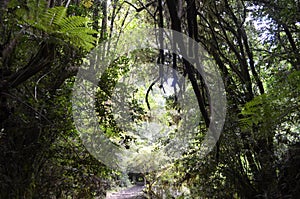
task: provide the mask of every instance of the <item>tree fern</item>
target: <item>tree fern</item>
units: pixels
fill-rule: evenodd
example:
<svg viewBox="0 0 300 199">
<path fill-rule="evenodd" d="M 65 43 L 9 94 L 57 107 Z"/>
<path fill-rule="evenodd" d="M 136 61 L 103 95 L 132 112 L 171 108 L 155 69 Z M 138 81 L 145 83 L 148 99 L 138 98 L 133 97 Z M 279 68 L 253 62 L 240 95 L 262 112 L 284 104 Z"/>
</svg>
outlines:
<svg viewBox="0 0 300 199">
<path fill-rule="evenodd" d="M 45 15 L 44 20 L 47 22 L 49 22 L 49 25 L 55 24 L 59 24 L 66 16 L 66 14 L 67 8 L 63 7 L 53 7 L 55 8 L 48 9 L 48 10 Z"/>
<path fill-rule="evenodd" d="M 68 8 L 62 7 L 55 7 L 49 9 L 45 12 L 41 14 L 38 21 L 28 20 L 27 18 L 26 22 L 31 25 L 31 26 L 48 34 L 58 36 L 64 40 L 69 42 L 73 45 L 84 49 L 89 51 L 94 45 L 97 39 L 92 35 L 98 33 L 98 32 L 86 26 L 91 22 L 89 18 L 78 16 L 67 16 L 66 12 Z"/>
<path fill-rule="evenodd" d="M 247 128 L 253 125 L 259 125 L 261 132 L 266 132 L 274 130 L 277 126 L 288 120 L 287 116 L 298 114 L 300 107 L 300 71 L 295 71 L 290 74 L 287 78 L 285 78 L 276 84 L 276 87 L 272 88 L 268 93 L 258 96 L 244 106 L 241 113 L 244 117 L 240 121 L 242 127 Z"/>
</svg>

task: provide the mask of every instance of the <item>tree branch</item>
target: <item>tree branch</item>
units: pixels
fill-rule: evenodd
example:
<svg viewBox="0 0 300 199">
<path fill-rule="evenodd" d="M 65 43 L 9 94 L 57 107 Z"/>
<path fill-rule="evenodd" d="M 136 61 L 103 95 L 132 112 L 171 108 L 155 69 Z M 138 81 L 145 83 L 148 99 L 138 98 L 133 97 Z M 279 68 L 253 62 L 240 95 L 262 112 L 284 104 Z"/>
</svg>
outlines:
<svg viewBox="0 0 300 199">
<path fill-rule="evenodd" d="M 159 81 L 159 76 L 157 79 L 152 82 L 147 91 L 146 94 L 145 98 L 148 109 L 151 110 L 148 97 L 149 95 L 151 89 L 152 91 L 152 88 L 155 84 L 156 83 Z"/>
<path fill-rule="evenodd" d="M 136 11 L 136 12 L 140 12 L 144 10 L 145 9 L 146 9 L 151 5 L 157 1 L 154 1 L 150 2 L 145 5 L 142 4 L 142 7 L 138 8 L 133 4 L 127 1 L 124 1 L 124 3 L 126 3 L 133 7 Z"/>
</svg>

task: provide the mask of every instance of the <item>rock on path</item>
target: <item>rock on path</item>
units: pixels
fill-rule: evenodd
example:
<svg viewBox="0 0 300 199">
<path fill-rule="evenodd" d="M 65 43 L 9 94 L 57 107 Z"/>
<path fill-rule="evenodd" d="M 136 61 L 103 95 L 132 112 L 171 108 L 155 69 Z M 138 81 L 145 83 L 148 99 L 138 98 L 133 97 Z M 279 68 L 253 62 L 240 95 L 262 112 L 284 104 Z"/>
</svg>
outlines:
<svg viewBox="0 0 300 199">
<path fill-rule="evenodd" d="M 108 193 L 106 199 L 144 199 L 143 192 L 144 186 L 136 185 L 132 187 L 115 193 Z"/>
</svg>

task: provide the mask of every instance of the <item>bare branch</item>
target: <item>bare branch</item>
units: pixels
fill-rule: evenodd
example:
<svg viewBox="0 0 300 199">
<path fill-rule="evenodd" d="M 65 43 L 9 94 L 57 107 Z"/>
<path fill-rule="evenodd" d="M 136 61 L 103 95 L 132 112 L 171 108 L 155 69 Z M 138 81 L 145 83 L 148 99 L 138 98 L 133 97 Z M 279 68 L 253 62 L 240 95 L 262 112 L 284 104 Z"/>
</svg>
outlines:
<svg viewBox="0 0 300 199">
<path fill-rule="evenodd" d="M 158 82 L 160 78 L 158 77 L 157 79 L 152 82 L 147 91 L 146 94 L 145 98 L 148 109 L 151 110 L 148 98 L 150 90 L 152 90 L 152 88 L 155 84 L 156 83 Z"/>
<path fill-rule="evenodd" d="M 145 9 L 146 9 L 151 5 L 157 1 L 155 1 L 149 2 L 148 4 L 144 5 L 142 3 L 142 7 L 138 8 L 133 4 L 127 1 L 124 1 L 124 3 L 126 3 L 133 7 L 136 11 L 136 12 L 140 12 Z"/>
</svg>

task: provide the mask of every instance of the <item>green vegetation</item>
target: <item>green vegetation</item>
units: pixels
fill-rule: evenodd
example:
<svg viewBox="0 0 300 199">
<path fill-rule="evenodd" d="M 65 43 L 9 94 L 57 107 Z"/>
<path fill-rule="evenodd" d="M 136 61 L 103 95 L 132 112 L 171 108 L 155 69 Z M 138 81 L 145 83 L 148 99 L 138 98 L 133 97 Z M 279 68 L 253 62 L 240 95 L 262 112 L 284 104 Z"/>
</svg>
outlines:
<svg viewBox="0 0 300 199">
<path fill-rule="evenodd" d="M 295 0 L 259 1 L 197 0 L 127 0 L 69 0 L 65 1 L 57 0 L 3 0 L 0 5 L 0 193 L 0 199 L 47 198 L 104 198 L 108 191 L 131 185 L 127 175 L 133 167 L 140 173 L 138 181 L 146 181 L 145 192 L 149 198 L 296 198 L 300 195 L 300 135 L 300 3 Z M 151 28 L 167 28 L 186 34 L 204 48 L 217 67 L 225 86 L 227 102 L 227 113 L 224 127 L 216 145 L 210 153 L 202 158 L 201 144 L 207 133 L 212 116 L 210 93 L 204 79 L 194 67 L 181 56 L 168 51 L 149 48 L 137 50 L 113 58 L 97 82 L 94 105 L 99 127 L 116 148 L 130 151 L 124 160 L 129 168 L 117 169 L 105 164 L 92 155 L 81 138 L 73 120 L 72 94 L 78 70 L 84 63 L 95 69 L 101 57 L 95 58 L 95 63 L 87 60 L 87 55 L 99 45 L 106 43 L 101 55 L 114 48 L 110 39 L 120 39 L 122 34 L 146 27 Z M 213 88 L 217 89 L 217 83 L 211 82 Z M 159 40 L 168 38 L 157 35 Z M 195 48 L 188 53 L 197 53 Z"/>
</svg>

